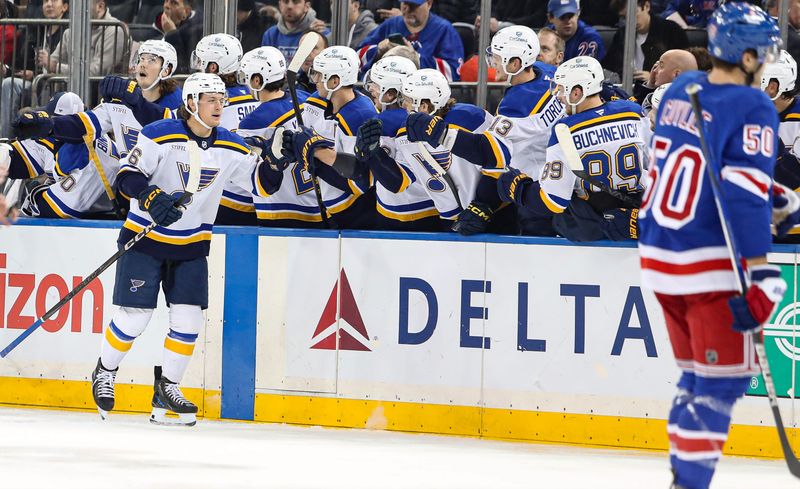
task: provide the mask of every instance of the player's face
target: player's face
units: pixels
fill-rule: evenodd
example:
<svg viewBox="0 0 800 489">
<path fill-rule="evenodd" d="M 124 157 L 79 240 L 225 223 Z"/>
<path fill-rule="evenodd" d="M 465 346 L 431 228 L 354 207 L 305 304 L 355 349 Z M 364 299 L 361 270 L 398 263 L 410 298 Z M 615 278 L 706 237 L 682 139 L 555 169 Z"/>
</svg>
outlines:
<svg viewBox="0 0 800 489">
<path fill-rule="evenodd" d="M 564 51 L 557 51 L 557 36 L 548 32 L 539 33 L 540 52 L 537 58 L 541 62 L 555 66 L 558 66 L 563 60 Z"/>
<path fill-rule="evenodd" d="M 430 9 L 430 4 L 426 2 L 420 5 L 408 2 L 402 2 L 400 10 L 407 26 L 411 28 L 421 28 L 425 26 L 428 20 Z"/>
<path fill-rule="evenodd" d="M 774 100 L 778 95 L 779 85 L 777 81 L 775 80 L 771 80 L 768 85 L 764 91 L 770 98 Z"/>
<path fill-rule="evenodd" d="M 554 24 L 556 32 L 564 39 L 568 39 L 572 37 L 577 30 L 578 24 L 579 12 L 576 14 L 568 13 L 557 18 L 553 16 L 549 16 L 550 21 Z"/>
<path fill-rule="evenodd" d="M 225 94 L 219 93 L 204 93 L 200 95 L 197 109 L 199 118 L 210 127 L 215 127 L 219 125 L 221 121 L 221 117 L 223 109 L 227 101 Z"/>
<path fill-rule="evenodd" d="M 149 87 L 157 80 L 162 68 L 162 61 L 161 57 L 148 53 L 143 53 L 138 57 L 138 61 L 136 67 L 136 80 L 140 87 Z"/>
<path fill-rule="evenodd" d="M 304 0 L 280 0 L 278 6 L 279 6 L 279 10 L 284 21 L 293 24 L 301 20 L 305 16 L 309 9 L 309 4 Z"/>
</svg>

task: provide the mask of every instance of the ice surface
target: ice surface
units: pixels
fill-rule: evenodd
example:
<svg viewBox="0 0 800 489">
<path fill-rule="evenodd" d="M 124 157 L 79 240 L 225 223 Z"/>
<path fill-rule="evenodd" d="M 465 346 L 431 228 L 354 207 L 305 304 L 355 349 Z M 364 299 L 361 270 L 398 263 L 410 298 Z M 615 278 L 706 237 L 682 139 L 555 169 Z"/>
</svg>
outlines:
<svg viewBox="0 0 800 489">
<path fill-rule="evenodd" d="M 103 488 L 116 489 L 293 488 L 423 488 L 494 488 L 667 489 L 671 480 L 666 453 L 595 449 L 389 432 L 317 428 L 237 422 L 200 420 L 195 428 L 152 426 L 145 415 L 114 414 L 104 423 L 96 413 L 0 408 L 0 489 Z M 713 489 L 798 488 L 800 483 L 790 476 L 783 462 L 726 457 L 720 464 Z"/>
</svg>

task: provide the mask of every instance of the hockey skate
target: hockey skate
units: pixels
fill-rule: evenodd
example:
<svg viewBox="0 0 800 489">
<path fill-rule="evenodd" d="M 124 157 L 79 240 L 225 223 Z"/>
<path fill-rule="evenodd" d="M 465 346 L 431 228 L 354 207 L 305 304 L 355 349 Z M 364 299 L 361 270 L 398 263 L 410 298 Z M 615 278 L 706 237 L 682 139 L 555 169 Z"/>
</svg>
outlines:
<svg viewBox="0 0 800 489">
<path fill-rule="evenodd" d="M 118 369 L 110 370 L 105 369 L 102 364 L 99 358 L 96 367 L 92 374 L 92 389 L 93 397 L 100 415 L 102 419 L 106 419 L 109 412 L 113 409 L 115 400 L 114 396 L 115 390 L 114 385 L 116 376 Z"/>
<path fill-rule="evenodd" d="M 197 406 L 185 398 L 180 389 L 178 384 L 160 376 L 160 368 L 157 367 L 155 372 L 158 377 L 156 380 L 152 405 L 153 409 L 150 418 L 151 423 L 162 425 L 173 425 L 194 426 L 196 423 Z M 177 414 L 178 419 L 171 418 L 167 416 L 167 412 Z"/>
</svg>

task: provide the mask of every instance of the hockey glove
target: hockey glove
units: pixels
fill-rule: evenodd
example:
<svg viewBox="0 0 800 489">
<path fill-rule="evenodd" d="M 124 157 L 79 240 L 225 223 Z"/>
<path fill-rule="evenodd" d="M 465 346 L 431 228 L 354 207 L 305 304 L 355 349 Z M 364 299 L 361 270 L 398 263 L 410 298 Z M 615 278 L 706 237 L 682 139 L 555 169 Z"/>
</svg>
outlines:
<svg viewBox="0 0 800 489">
<path fill-rule="evenodd" d="M 362 161 L 369 160 L 380 144 L 380 140 L 382 133 L 382 122 L 376 117 L 365 122 L 358 128 L 354 151 L 356 158 Z"/>
<path fill-rule="evenodd" d="M 613 241 L 621 241 L 633 239 L 638 239 L 638 209 L 629 209 L 619 208 L 605 211 L 602 215 L 603 219 L 600 224 L 600 226 L 606 238 Z"/>
<path fill-rule="evenodd" d="M 99 85 L 99 92 L 102 99 L 106 101 L 118 100 L 129 106 L 135 107 L 139 105 L 143 99 L 141 89 L 135 81 L 116 76 L 110 75 L 103 78 Z"/>
<path fill-rule="evenodd" d="M 285 155 L 292 156 L 308 170 L 312 168 L 314 164 L 314 151 L 319 148 L 334 148 L 333 142 L 324 138 L 311 129 L 304 126 L 300 126 L 300 130 L 296 132 L 287 130 L 283 134 L 283 151 Z"/>
<path fill-rule="evenodd" d="M 50 135 L 53 130 L 53 122 L 49 114 L 44 111 L 26 112 L 19 116 L 12 124 L 16 137 L 20 139 L 33 139 L 44 138 Z"/>
<path fill-rule="evenodd" d="M 791 228 L 800 222 L 800 197 L 797 193 L 786 187 L 774 181 L 772 192 L 773 199 L 772 222 L 775 227 L 777 237 L 784 237 L 791 229 Z"/>
<path fill-rule="evenodd" d="M 476 201 L 472 201 L 459 215 L 456 222 L 453 226 L 453 231 L 457 232 L 462 235 L 467 236 L 486 232 L 493 213 L 489 205 Z"/>
<path fill-rule="evenodd" d="M 178 221 L 182 215 L 183 211 L 174 205 L 178 201 L 178 197 L 169 194 L 165 192 L 157 186 L 151 185 L 144 189 L 137 197 L 140 209 L 148 212 L 155 223 L 160 226 L 166 227 Z"/>
<path fill-rule="evenodd" d="M 526 187 L 534 183 L 533 179 L 513 167 L 509 167 L 507 172 L 502 173 L 498 179 L 497 183 L 497 187 L 500 198 L 505 202 L 512 203 L 516 203 L 522 206 L 521 198 Z"/>
<path fill-rule="evenodd" d="M 274 136 L 268 140 L 258 136 L 245 137 L 244 139 L 247 144 L 254 148 L 271 170 L 276 171 L 282 171 L 288 167 L 294 160 L 291 157 L 285 156 L 282 150 L 280 154 L 275 155 L 272 150 L 272 145 Z"/>
<path fill-rule="evenodd" d="M 434 117 L 420 112 L 410 113 L 406 121 L 407 133 L 409 141 L 416 142 L 421 141 L 426 142 L 433 147 L 440 146 L 446 135 L 448 124 L 440 117 Z"/>
<path fill-rule="evenodd" d="M 776 266 L 767 264 L 753 265 L 749 270 L 751 281 L 751 285 L 745 296 L 738 295 L 730 298 L 728 302 L 733 316 L 732 329 L 742 333 L 755 333 L 759 331 L 764 323 L 768 321 L 778 303 L 782 300 L 787 288 L 787 284 L 781 277 L 780 268 Z"/>
</svg>

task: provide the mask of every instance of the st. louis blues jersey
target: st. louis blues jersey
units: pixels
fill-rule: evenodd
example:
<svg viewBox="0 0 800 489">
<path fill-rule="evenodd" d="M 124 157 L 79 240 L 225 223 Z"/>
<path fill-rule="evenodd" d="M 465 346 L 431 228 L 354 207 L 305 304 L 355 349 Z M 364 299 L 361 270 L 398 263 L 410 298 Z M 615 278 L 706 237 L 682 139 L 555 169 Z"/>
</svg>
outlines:
<svg viewBox="0 0 800 489">
<path fill-rule="evenodd" d="M 780 114 L 779 133 L 780 140 L 787 150 L 796 157 L 800 157 L 800 103 L 796 97 L 789 107 Z"/>
<path fill-rule="evenodd" d="M 169 93 L 162 95 L 159 99 L 155 101 L 156 104 L 164 108 L 172 110 L 177 110 L 182 104 L 182 89 L 178 87 L 173 91 Z"/>
<path fill-rule="evenodd" d="M 495 134 L 508 140 L 513 147 L 511 165 L 533 178 L 540 174 L 546 158 L 546 150 L 552 128 L 565 114 L 564 107 L 550 90 L 550 84 L 555 68 L 537 61 L 533 68 L 536 74 L 535 80 L 509 87 L 497 110 L 497 116 L 491 129 Z"/>
<path fill-rule="evenodd" d="M 700 148 L 697 123 L 685 90 L 689 83 L 699 83 L 702 88 L 698 96 L 703 107 L 704 129 L 709 143 L 714 172 L 719 178 L 731 231 L 743 258 L 764 257 L 771 247 L 771 186 L 777 146 L 778 116 L 772 103 L 764 93 L 752 88 L 732 84 L 718 85 L 709 83 L 707 73 L 691 72 L 680 76 L 665 93 L 659 106 L 652 146 L 653 165 L 650 170 L 640 217 L 640 250 L 643 285 L 657 292 L 674 295 L 737 290 L 738 280 L 732 267 L 711 186 L 706 173 L 707 162 Z M 736 110 L 731 110 L 731 101 L 736 103 Z"/>
<path fill-rule="evenodd" d="M 641 190 L 640 182 L 649 130 L 649 120 L 642 115 L 640 106 L 633 101 L 618 100 L 566 117 L 560 121 L 568 126 L 584 167 L 589 175 L 614 189 L 631 192 Z M 540 184 L 540 197 L 551 213 L 560 213 L 565 210 L 575 192 L 592 202 L 594 195 L 602 198 L 607 195 L 598 188 L 576 177 L 567 164 L 563 152 L 553 131 L 548 145 L 546 163 L 538 177 Z"/>
<path fill-rule="evenodd" d="M 357 131 L 361 124 L 377 115 L 377 111 L 369 98 L 355 91 L 355 98 L 341 107 L 334 115 L 329 107 L 331 102 L 322 98 L 315 92 L 306 99 L 303 110 L 303 119 L 306 126 L 314 129 L 318 134 L 327 139 L 333 141 L 337 152 L 353 155 Z M 347 189 L 340 188 L 329 183 L 320 178 L 320 187 L 326 210 L 332 215 L 343 212 L 354 204 L 356 200 L 368 190 L 363 183 L 352 180 L 347 180 Z"/>
<path fill-rule="evenodd" d="M 259 224 L 264 225 L 289 225 L 293 221 L 320 223 L 322 220 L 310 175 L 301 163 L 295 162 L 284 170 L 281 185 L 277 191 L 267 196 L 254 195 L 253 199 Z M 240 123 L 237 134 L 243 137 L 260 136 L 266 139 L 271 138 L 278 127 L 294 130 L 298 127 L 290 93 L 285 93 L 283 97 L 264 102 L 244 119 Z M 306 92 L 298 91 L 298 101 L 302 104 L 309 96 Z"/>
<path fill-rule="evenodd" d="M 151 124 L 142 129 L 136 147 L 122 160 L 118 178 L 122 179 L 125 172 L 137 172 L 144 176 L 150 184 L 159 186 L 163 191 L 173 194 L 180 194 L 185 188 L 189 173 L 189 163 L 187 145 L 190 138 L 198 142 L 202 157 L 202 166 L 199 190 L 192 196 L 180 220 L 166 227 L 158 226 L 137 245 L 137 249 L 163 259 L 187 260 L 208 254 L 213 224 L 225 182 L 232 181 L 243 188 L 250 187 L 255 192 L 263 188 L 256 175 L 257 158 L 240 137 L 222 128 L 214 128 L 209 138 L 199 138 L 190 131 L 184 120 L 163 120 Z M 140 209 L 136 196 L 129 196 L 131 200 L 130 211 L 119 236 L 119 243 L 125 243 L 152 222 L 149 213 Z"/>
</svg>

